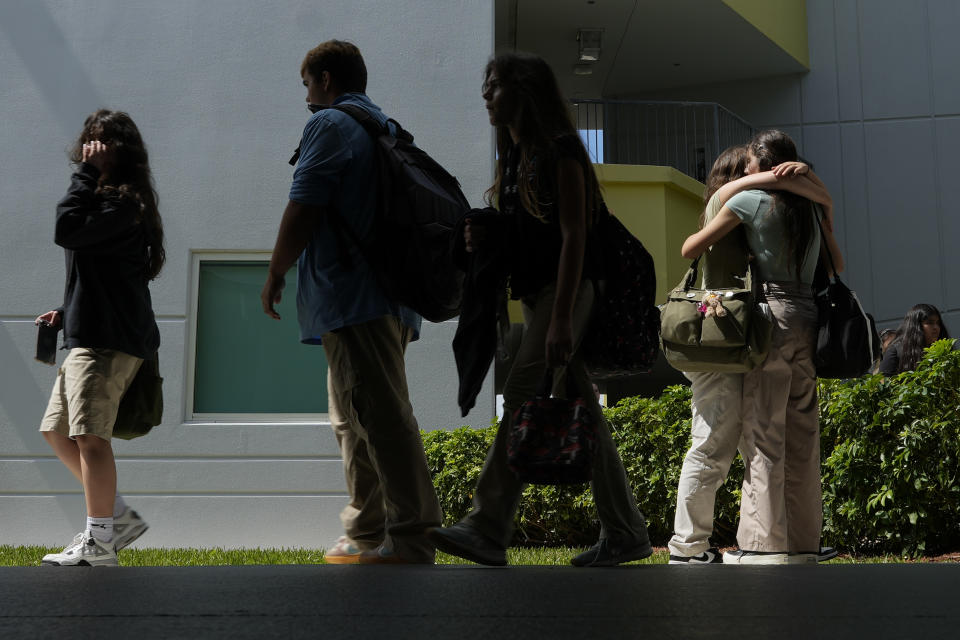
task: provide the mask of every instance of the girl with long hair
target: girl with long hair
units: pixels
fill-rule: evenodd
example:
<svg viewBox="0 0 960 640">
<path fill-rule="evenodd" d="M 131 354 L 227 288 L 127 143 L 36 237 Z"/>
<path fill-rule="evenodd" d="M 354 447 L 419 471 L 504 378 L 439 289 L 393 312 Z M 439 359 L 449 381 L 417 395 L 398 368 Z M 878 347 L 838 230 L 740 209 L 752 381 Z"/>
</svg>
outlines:
<svg viewBox="0 0 960 640">
<path fill-rule="evenodd" d="M 491 123 L 496 129 L 498 159 L 494 183 L 486 197 L 506 216 L 512 216 L 510 282 L 511 295 L 523 303 L 524 333 L 504 386 L 504 415 L 475 489 L 472 511 L 453 527 L 433 529 L 430 535 L 439 550 L 484 564 L 503 565 L 513 533 L 513 523 L 523 485 L 507 466 L 506 446 L 513 414 L 524 401 L 533 398 L 548 366 L 554 373 L 554 389 L 564 389 L 567 376 L 597 422 L 592 488 L 601 524 L 600 541 L 570 561 L 577 566 L 609 566 L 646 557 L 652 553 L 644 518 L 638 507 L 578 350 L 594 304 L 595 253 L 588 248 L 588 234 L 601 210 L 600 189 L 586 150 L 579 138 L 553 72 L 544 60 L 533 55 L 509 53 L 496 56 L 486 66 L 482 93 Z M 491 241 L 481 226 L 467 223 L 464 235 L 467 251 L 472 251 Z"/>
<path fill-rule="evenodd" d="M 817 561 L 822 517 L 819 460 L 819 429 L 815 369 L 812 358 L 814 348 L 816 313 L 812 298 L 811 285 L 821 247 L 817 215 L 808 199 L 786 191 L 745 190 L 729 198 L 712 221 L 685 241 L 681 254 L 694 259 L 741 224 L 774 321 L 771 347 L 766 361 L 743 376 L 741 453 L 745 467 L 737 551 L 724 553 L 723 562 L 738 564 L 780 564 Z M 773 130 L 759 133 L 748 146 L 747 173 L 752 174 L 798 160 L 795 145 L 785 133 Z M 843 261 L 829 224 L 822 225 L 837 270 L 843 269 Z"/>
<path fill-rule="evenodd" d="M 65 197 L 57 204 L 54 241 L 65 249 L 67 275 L 63 306 L 37 317 L 36 322 L 64 329 L 64 347 L 70 350 L 59 370 L 40 430 L 52 449 L 83 486 L 87 512 L 86 526 L 62 552 L 44 556 L 42 563 L 52 565 L 117 565 L 116 551 L 127 546 L 146 531 L 147 524 L 116 492 L 117 477 L 111 439 L 119 403 L 145 358 L 155 359 L 160 340 L 147 283 L 158 275 L 165 261 L 163 231 L 146 150 L 139 131 L 127 113 L 102 109 L 89 115 L 69 157 L 77 166 Z"/>
<path fill-rule="evenodd" d="M 723 562 L 719 550 L 709 542 L 713 529 L 716 492 L 725 479 L 736 452 L 742 429 L 742 407 L 741 398 L 744 375 L 739 373 L 685 372 L 685 376 L 691 381 L 692 445 L 685 456 L 680 475 L 673 536 L 669 542 L 670 564 L 711 564 Z M 729 198 L 743 190 L 761 188 L 781 189 L 803 195 L 828 207 L 832 204 L 829 193 L 807 165 L 799 162 L 777 165 L 768 171 L 746 174 L 749 157 L 748 146 L 726 148 L 715 161 L 706 181 L 705 208 L 700 220 L 701 229 L 712 221 Z M 706 250 L 700 261 L 703 275 L 702 289 L 743 287 L 750 253 L 744 228 L 738 226 Z"/>
<path fill-rule="evenodd" d="M 879 373 L 889 376 L 916 369 L 925 349 L 938 340 L 950 338 L 949 333 L 937 308 L 928 304 L 917 304 L 908 311 L 896 332 L 896 338 L 885 351 L 879 369 Z"/>
</svg>

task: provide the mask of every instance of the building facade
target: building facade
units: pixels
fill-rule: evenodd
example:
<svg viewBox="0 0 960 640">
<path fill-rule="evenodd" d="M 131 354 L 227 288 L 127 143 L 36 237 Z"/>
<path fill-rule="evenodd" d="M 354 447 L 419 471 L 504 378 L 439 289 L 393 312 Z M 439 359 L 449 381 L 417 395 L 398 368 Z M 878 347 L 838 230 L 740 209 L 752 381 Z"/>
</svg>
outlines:
<svg viewBox="0 0 960 640">
<path fill-rule="evenodd" d="M 494 50 L 521 49 L 545 56 L 569 98 L 602 102 L 715 103 L 755 128 L 778 127 L 790 133 L 833 193 L 848 282 L 883 327 L 895 326 L 915 302 L 935 304 L 954 333 L 960 333 L 960 266 L 950 246 L 960 233 L 960 158 L 960 88 L 953 67 L 960 54 L 960 4 L 952 0 L 493 0 L 428 0 L 398 4 L 387 0 L 255 2 L 251 0 L 106 0 L 69 2 L 16 0 L 0 3 L 0 143 L 6 152 L 0 178 L 0 544 L 62 544 L 84 517 L 81 490 L 36 432 L 56 371 L 33 360 L 35 316 L 59 304 L 63 283 L 62 251 L 52 243 L 53 212 L 69 181 L 68 149 L 88 113 L 101 106 L 129 111 L 148 143 L 167 234 L 168 266 L 152 288 L 162 339 L 161 370 L 165 380 L 165 422 L 144 439 L 116 444 L 121 490 L 152 524 L 141 546 L 323 547 L 340 535 L 338 513 L 346 499 L 338 450 L 326 419 L 323 350 L 297 344 L 291 289 L 281 308 L 285 321 L 273 324 L 261 313 L 258 295 L 293 171 L 287 163 L 307 117 L 298 67 L 306 50 L 331 37 L 352 40 L 362 49 L 370 72 L 369 96 L 416 135 L 418 143 L 458 176 L 471 203 L 479 206 L 493 168 L 493 139 L 480 94 L 483 65 Z M 678 242 L 695 224 L 698 184 L 673 169 L 609 165 L 600 170 L 615 210 L 656 255 L 662 291 L 683 268 Z M 408 375 L 415 412 L 423 429 L 487 425 L 495 413 L 492 374 L 472 414 L 461 420 L 456 404 L 456 373 L 450 346 L 456 323 L 424 324 L 423 338 L 408 349 Z M 598 122 L 589 126 L 610 154 L 658 165 L 635 125 Z M 718 148 L 694 139 L 687 155 L 694 177 L 712 162 Z M 654 122 L 659 144 L 679 146 L 680 120 Z M 585 54 L 577 34 L 600 31 L 599 46 Z"/>
<path fill-rule="evenodd" d="M 347 39 L 361 47 L 369 70 L 368 95 L 416 136 L 416 141 L 459 178 L 470 202 L 478 205 L 491 176 L 493 141 L 480 93 L 483 67 L 492 50 L 493 3 L 483 0 L 413 2 L 400 13 L 389 0 L 260 2 L 251 0 L 105 0 L 69 2 L 0 2 L 0 142 L 18 151 L 0 168 L 0 243 L 0 544 L 64 544 L 84 520 L 81 489 L 36 431 L 57 370 L 34 361 L 35 316 L 62 303 L 63 251 L 53 244 L 54 208 L 70 181 L 67 153 L 88 114 L 100 106 L 128 111 L 138 124 L 149 149 L 167 238 L 167 267 L 151 288 L 162 339 L 160 354 L 165 396 L 164 423 L 140 441 L 115 441 L 120 490 L 152 525 L 141 544 L 152 546 L 325 547 L 337 538 L 345 491 L 337 445 L 326 418 L 325 366 L 321 348 L 298 344 L 294 308 L 295 278 L 289 278 L 281 323 L 271 322 L 260 309 L 259 293 L 291 181 L 290 158 L 309 115 L 299 72 L 304 53 L 326 38 Z M 457 375 L 450 346 L 456 323 L 424 324 L 423 336 L 408 349 L 409 383 L 416 416 L 424 429 L 488 425 L 494 413 L 491 380 L 469 417 L 461 419 L 456 404 Z"/>
</svg>

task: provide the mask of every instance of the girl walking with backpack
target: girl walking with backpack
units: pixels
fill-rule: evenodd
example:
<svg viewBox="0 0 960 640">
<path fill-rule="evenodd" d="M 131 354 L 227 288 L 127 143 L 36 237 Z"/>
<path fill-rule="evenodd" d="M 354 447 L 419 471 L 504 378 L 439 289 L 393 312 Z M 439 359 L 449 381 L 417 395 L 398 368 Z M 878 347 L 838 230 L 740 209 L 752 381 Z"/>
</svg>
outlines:
<svg viewBox="0 0 960 640">
<path fill-rule="evenodd" d="M 38 317 L 36 323 L 64 329 L 64 346 L 70 350 L 59 370 L 40 430 L 60 460 L 83 485 L 87 512 L 86 526 L 62 552 L 45 555 L 41 562 L 51 565 L 117 566 L 116 551 L 130 544 L 147 530 L 147 523 L 116 493 L 117 477 L 111 438 L 120 400 L 146 358 L 155 358 L 160 340 L 147 283 L 158 275 L 165 261 L 163 232 L 145 146 L 135 124 L 127 113 L 99 109 L 88 117 L 69 157 L 77 166 L 67 193 L 57 206 L 54 241 L 65 249 L 67 274 L 63 306 Z"/>
<path fill-rule="evenodd" d="M 818 555 L 821 523 L 819 428 L 815 369 L 812 358 L 814 348 L 816 313 L 812 297 L 811 284 L 821 249 L 816 214 L 808 199 L 783 191 L 746 190 L 731 197 L 709 224 L 686 240 L 681 251 L 685 258 L 695 259 L 741 224 L 774 321 L 770 351 L 764 363 L 744 375 L 742 397 L 743 422 L 740 449 L 745 468 L 738 539 L 739 550 L 723 554 L 724 564 L 761 564 L 816 563 Z M 781 131 L 763 131 L 749 143 L 746 173 L 751 174 L 797 160 L 795 144 Z M 842 270 L 843 260 L 827 223 L 823 227 L 836 267 Z"/>
<path fill-rule="evenodd" d="M 578 350 L 591 315 L 596 293 L 591 278 L 596 275 L 595 256 L 586 239 L 602 204 L 598 182 L 550 66 L 538 56 L 511 53 L 498 55 L 487 64 L 482 93 L 492 125 L 496 128 L 498 158 L 494 183 L 487 192 L 488 203 L 496 204 L 502 215 L 513 216 L 511 237 L 500 239 L 509 243 L 511 295 L 522 302 L 525 332 L 504 386 L 504 419 L 500 422 L 494 444 L 489 451 L 474 494 L 473 510 L 453 527 L 433 529 L 429 535 L 439 550 L 483 564 L 503 566 L 513 533 L 513 524 L 523 485 L 508 467 L 506 448 L 514 413 L 524 401 L 533 398 L 548 366 L 554 373 L 554 389 L 564 389 L 567 376 L 597 423 L 592 488 L 602 527 L 598 543 L 570 561 L 576 566 L 609 566 L 646 557 L 652 553 L 645 525 Z M 467 223 L 464 232 L 467 252 L 495 239 L 486 237 L 485 228 Z"/>
</svg>

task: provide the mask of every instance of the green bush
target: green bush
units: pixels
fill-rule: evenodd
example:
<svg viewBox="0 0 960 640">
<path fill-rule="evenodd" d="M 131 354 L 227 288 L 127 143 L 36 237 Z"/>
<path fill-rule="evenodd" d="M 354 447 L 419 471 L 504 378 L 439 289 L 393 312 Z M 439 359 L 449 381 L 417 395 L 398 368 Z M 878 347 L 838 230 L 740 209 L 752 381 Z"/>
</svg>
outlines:
<svg viewBox="0 0 960 640">
<path fill-rule="evenodd" d="M 931 346 L 915 371 L 885 379 L 873 375 L 853 381 L 823 381 L 820 388 L 824 505 L 824 540 L 857 551 L 885 551 L 909 555 L 922 555 L 957 548 L 960 543 L 960 417 L 960 351 L 952 351 L 952 341 L 940 341 Z"/>
<path fill-rule="evenodd" d="M 941 341 L 931 347 L 916 371 L 885 380 L 875 375 L 849 381 L 820 381 L 822 479 L 824 499 L 824 543 L 859 552 L 890 552 L 913 556 L 960 547 L 960 371 L 960 351 L 951 351 L 951 342 Z M 690 439 L 690 390 L 674 385 L 657 398 L 629 398 L 604 411 L 654 544 L 665 544 L 672 532 L 679 473 Z M 536 544 L 582 546 L 594 543 L 599 531 L 593 500 L 587 485 L 527 486 L 517 514 L 514 545 Z M 473 490 L 496 428 L 476 430 L 465 427 L 452 431 L 435 431 L 424 435 L 427 458 L 448 525 L 458 520 L 470 510 Z M 717 496 L 714 543 L 734 544 L 743 468 L 738 457 Z"/>
<path fill-rule="evenodd" d="M 690 391 L 686 386 L 672 386 L 656 399 L 638 397 L 625 399 L 616 406 L 604 411 L 640 507 L 647 517 L 651 539 L 657 544 L 665 544 L 672 534 L 673 516 L 680 468 L 686 451 L 690 444 Z M 600 529 L 593 498 L 588 485 L 540 486 L 530 484 L 524 491 L 515 521 L 516 532 L 513 544 L 587 546 L 596 540 Z M 488 449 L 493 441 L 497 424 L 484 429 L 459 428 L 453 431 L 435 431 L 423 435 L 428 462 L 448 526 L 468 513 L 471 508 L 473 491 Z M 732 542 L 738 510 L 742 465 L 736 460 L 727 482 L 718 494 L 717 540 L 722 543 Z"/>
</svg>

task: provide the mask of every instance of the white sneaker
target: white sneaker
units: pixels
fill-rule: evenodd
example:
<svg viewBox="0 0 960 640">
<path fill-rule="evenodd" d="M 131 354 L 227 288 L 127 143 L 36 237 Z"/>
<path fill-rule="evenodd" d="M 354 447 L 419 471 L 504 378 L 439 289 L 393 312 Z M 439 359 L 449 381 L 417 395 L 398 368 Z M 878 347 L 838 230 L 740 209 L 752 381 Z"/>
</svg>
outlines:
<svg viewBox="0 0 960 640">
<path fill-rule="evenodd" d="M 42 564 L 60 566 L 119 566 L 113 542 L 105 543 L 95 538 L 90 531 L 77 533 L 72 543 L 59 553 L 45 555 L 42 559 Z"/>
<path fill-rule="evenodd" d="M 788 564 L 789 558 L 788 553 L 735 550 L 725 552 L 722 557 L 724 565 L 783 565 Z"/>
<path fill-rule="evenodd" d="M 120 516 L 114 518 L 113 528 L 114 536 L 113 540 L 116 551 L 120 551 L 128 546 L 146 532 L 149 527 L 147 523 L 140 517 L 138 513 L 128 506 Z"/>
</svg>

